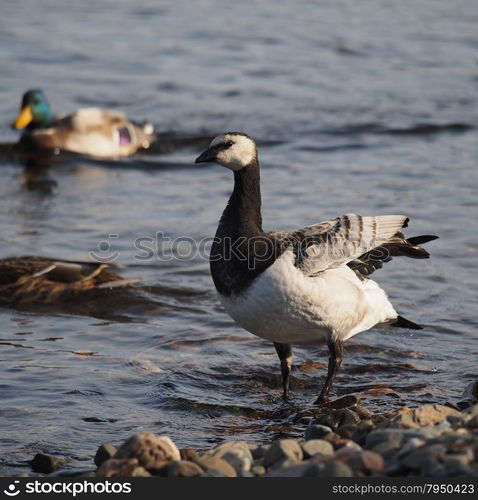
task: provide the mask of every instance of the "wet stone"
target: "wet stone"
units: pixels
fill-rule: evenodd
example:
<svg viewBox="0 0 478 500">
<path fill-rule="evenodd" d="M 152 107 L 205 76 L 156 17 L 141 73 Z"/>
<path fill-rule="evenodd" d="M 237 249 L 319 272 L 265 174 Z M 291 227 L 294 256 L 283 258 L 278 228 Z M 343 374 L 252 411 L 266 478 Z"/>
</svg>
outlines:
<svg viewBox="0 0 478 500">
<path fill-rule="evenodd" d="M 331 428 L 327 426 L 314 423 L 308 425 L 305 432 L 305 440 L 316 439 L 321 439 L 333 432 Z"/>
<path fill-rule="evenodd" d="M 102 444 L 97 450 L 94 458 L 94 462 L 97 467 L 100 467 L 102 463 L 109 459 L 114 457 L 117 452 L 117 448 L 110 444 Z"/>
<path fill-rule="evenodd" d="M 37 453 L 31 461 L 30 463 L 33 471 L 41 473 L 49 474 L 57 470 L 62 462 L 62 460 L 56 457 L 41 453 Z"/>
</svg>

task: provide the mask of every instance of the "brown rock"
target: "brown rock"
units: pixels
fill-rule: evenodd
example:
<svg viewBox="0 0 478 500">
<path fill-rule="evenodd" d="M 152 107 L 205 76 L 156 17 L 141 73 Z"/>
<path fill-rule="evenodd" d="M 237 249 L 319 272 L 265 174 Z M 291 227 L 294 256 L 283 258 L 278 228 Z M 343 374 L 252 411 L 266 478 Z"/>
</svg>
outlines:
<svg viewBox="0 0 478 500">
<path fill-rule="evenodd" d="M 189 461 L 183 460 L 172 462 L 166 466 L 164 471 L 166 476 L 171 477 L 191 477 L 200 476 L 204 471 L 200 466 L 195 463 Z"/>
<path fill-rule="evenodd" d="M 223 476 L 228 477 L 237 477 L 236 471 L 233 466 L 226 461 L 220 458 L 212 456 L 203 455 L 195 458 L 194 462 L 206 471 L 219 471 Z"/>
<path fill-rule="evenodd" d="M 116 459 L 129 458 L 137 458 L 140 465 L 149 470 L 159 469 L 163 467 L 167 464 L 173 461 L 178 461 L 181 459 L 179 451 L 171 439 L 166 436 L 157 436 L 151 433 L 140 433 L 127 440 L 118 450 L 114 458 Z"/>
<path fill-rule="evenodd" d="M 180 452 L 181 461 L 182 460 L 186 460 L 191 461 L 198 456 L 196 450 L 189 448 L 183 448 L 179 450 Z"/>
<path fill-rule="evenodd" d="M 393 428 L 404 429 L 419 428 L 420 426 L 413 419 L 413 418 L 406 413 L 399 413 L 393 417 L 382 422 L 376 427 L 381 428 Z"/>
<path fill-rule="evenodd" d="M 434 425 L 443 421 L 450 415 L 459 416 L 461 415 L 459 411 L 453 409 L 446 406 L 435 404 L 428 404 L 422 406 L 415 410 L 415 420 L 421 425 Z"/>
<path fill-rule="evenodd" d="M 145 477 L 150 476 L 149 472 L 139 465 L 139 462 L 137 458 L 127 458 L 125 459 L 109 459 L 102 463 L 102 464 L 96 473 L 97 476 L 102 477 Z"/>
</svg>

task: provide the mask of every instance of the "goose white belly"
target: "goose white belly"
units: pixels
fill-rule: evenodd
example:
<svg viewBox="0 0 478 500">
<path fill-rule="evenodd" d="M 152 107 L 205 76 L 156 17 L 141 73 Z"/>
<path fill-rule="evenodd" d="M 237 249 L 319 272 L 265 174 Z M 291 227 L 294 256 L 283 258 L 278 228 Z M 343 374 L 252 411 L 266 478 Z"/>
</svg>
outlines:
<svg viewBox="0 0 478 500">
<path fill-rule="evenodd" d="M 344 340 L 358 333 L 397 316 L 384 291 L 372 280 L 361 281 L 347 265 L 324 271 L 315 277 L 307 277 L 294 264 L 294 254 L 288 250 L 265 271 L 241 294 L 228 297 L 219 295 L 223 306 L 233 319 L 246 330 L 262 338 L 277 342 L 292 344 L 316 344 L 322 342 L 331 336 Z"/>
</svg>

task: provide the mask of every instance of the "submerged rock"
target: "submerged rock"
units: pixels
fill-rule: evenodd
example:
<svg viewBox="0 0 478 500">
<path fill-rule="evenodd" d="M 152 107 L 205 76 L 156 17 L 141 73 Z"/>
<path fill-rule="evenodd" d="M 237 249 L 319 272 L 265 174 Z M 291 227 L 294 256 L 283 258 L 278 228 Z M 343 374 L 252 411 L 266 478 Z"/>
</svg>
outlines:
<svg viewBox="0 0 478 500">
<path fill-rule="evenodd" d="M 41 473 L 49 474 L 57 470 L 62 462 L 60 458 L 41 453 L 37 453 L 31 461 L 30 463 L 33 471 Z"/>
</svg>

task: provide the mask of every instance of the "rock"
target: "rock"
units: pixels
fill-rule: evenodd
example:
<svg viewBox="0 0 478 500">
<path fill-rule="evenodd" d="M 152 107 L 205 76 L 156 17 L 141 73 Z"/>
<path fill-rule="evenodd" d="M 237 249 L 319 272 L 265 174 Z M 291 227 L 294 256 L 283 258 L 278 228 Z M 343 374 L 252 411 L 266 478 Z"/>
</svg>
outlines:
<svg viewBox="0 0 478 500">
<path fill-rule="evenodd" d="M 259 464 L 255 465 L 254 464 L 251 468 L 251 472 L 255 475 L 253 476 L 263 476 L 266 472 L 266 471 L 265 467 Z"/>
<path fill-rule="evenodd" d="M 348 465 L 343 462 L 336 460 L 334 460 L 323 464 L 323 468 L 321 468 L 321 477 L 353 477 L 354 475 L 352 469 Z"/>
<path fill-rule="evenodd" d="M 273 469 L 268 472 L 265 477 L 303 477 L 307 470 L 311 467 L 312 463 L 308 462 L 303 462 L 298 464 L 294 464 L 286 467 L 276 468 Z M 320 464 L 312 464 L 316 467 L 320 467 Z"/>
<path fill-rule="evenodd" d="M 446 449 L 443 445 L 439 444 L 434 444 L 417 449 L 413 451 L 401 459 L 401 463 L 410 469 L 419 470 L 424 462 L 431 459 L 440 459 L 446 454 Z"/>
<path fill-rule="evenodd" d="M 227 442 L 222 444 L 213 450 L 212 455 L 225 460 L 233 466 L 238 474 L 242 474 L 243 472 L 250 471 L 253 461 L 253 457 L 250 449 L 247 443 L 239 441 Z"/>
<path fill-rule="evenodd" d="M 346 449 L 348 451 L 354 450 L 352 451 L 361 451 L 362 447 L 357 443 L 352 440 L 348 439 L 343 439 L 335 443 L 336 445 L 336 450 L 343 450 L 344 453 Z"/>
<path fill-rule="evenodd" d="M 365 448 L 370 449 L 376 446 L 381 443 L 386 442 L 396 442 L 400 443 L 404 440 L 405 436 L 405 431 L 400 429 L 378 429 L 370 432 L 367 436 L 365 442 Z"/>
<path fill-rule="evenodd" d="M 402 429 L 415 428 L 419 428 L 419 424 L 414 421 L 412 417 L 405 413 L 399 413 L 393 417 L 382 422 L 376 427 L 381 428 L 397 428 Z"/>
<path fill-rule="evenodd" d="M 476 415 L 474 416 L 466 422 L 466 427 L 469 429 L 478 429 L 478 415 Z"/>
<path fill-rule="evenodd" d="M 317 439 L 313 439 L 303 442 L 301 445 L 305 459 L 306 458 L 312 457 L 316 455 L 334 455 L 334 449 L 332 445 L 328 442 L 324 440 Z"/>
<path fill-rule="evenodd" d="M 261 459 L 265 454 L 269 446 L 263 445 L 261 445 L 251 450 L 251 454 L 254 460 Z"/>
<path fill-rule="evenodd" d="M 329 401 L 327 404 L 327 408 L 338 409 L 343 409 L 357 406 L 359 402 L 360 401 L 358 397 L 354 395 L 346 395 L 342 397 L 333 401 Z"/>
<path fill-rule="evenodd" d="M 354 410 L 357 414 L 362 420 L 370 419 L 373 415 L 373 413 L 371 412 L 363 406 L 359 405 L 358 405 L 354 407 Z"/>
<path fill-rule="evenodd" d="M 428 404 L 420 407 L 415 410 L 415 421 L 421 425 L 434 425 L 445 420 L 448 416 L 452 415 L 459 416 L 460 412 L 452 408 L 446 406 L 435 404 Z"/>
<path fill-rule="evenodd" d="M 164 473 L 167 477 L 193 477 L 200 476 L 204 471 L 200 466 L 195 463 L 189 461 L 183 460 L 178 461 L 174 461 L 163 467 Z"/>
<path fill-rule="evenodd" d="M 137 458 L 140 465 L 149 470 L 160 469 L 172 461 L 178 461 L 181 459 L 179 451 L 171 439 L 166 436 L 157 436 L 151 433 L 144 432 L 136 435 L 127 440 L 118 450 L 114 458 L 116 459 L 129 458 Z"/>
<path fill-rule="evenodd" d="M 468 384 L 463 393 L 463 397 L 470 401 L 470 402 L 474 403 L 478 402 L 478 380 Z"/>
<path fill-rule="evenodd" d="M 451 468 L 460 465 L 468 465 L 474 457 L 466 453 L 462 454 L 447 454 L 443 457 L 441 461 L 446 468 Z"/>
<path fill-rule="evenodd" d="M 398 457 L 403 456 L 407 454 L 416 449 L 423 447 L 426 443 L 424 440 L 416 437 L 410 439 L 405 442 L 398 452 L 396 456 Z"/>
<path fill-rule="evenodd" d="M 316 439 L 321 439 L 333 432 L 331 428 L 327 426 L 314 423 L 308 425 L 305 432 L 305 440 Z"/>
<path fill-rule="evenodd" d="M 356 451 L 358 450 L 345 450 L 341 449 L 336 455 L 337 458 L 345 462 L 353 471 L 359 470 L 368 473 L 379 473 L 383 471 L 384 467 L 384 460 L 380 455 L 374 452 L 366 450 Z"/>
<path fill-rule="evenodd" d="M 149 477 L 151 474 L 139 464 L 138 458 L 131 458 L 117 459 L 113 458 L 105 461 L 99 468 L 96 473 L 96 476 L 103 477 Z"/>
<path fill-rule="evenodd" d="M 465 410 L 466 415 L 468 415 L 472 417 L 477 416 L 478 416 L 478 404 L 473 404 L 475 405 L 471 406 Z"/>
<path fill-rule="evenodd" d="M 117 452 L 117 448 L 110 444 L 102 444 L 97 450 L 94 458 L 94 462 L 97 467 L 100 467 L 102 463 L 109 459 L 114 457 Z"/>
<path fill-rule="evenodd" d="M 344 408 L 346 409 L 341 409 L 329 411 L 323 414 L 316 417 L 315 423 L 327 426 L 334 430 L 335 430 L 340 426 L 347 424 L 357 424 L 360 422 L 360 418 L 355 412 L 348 408 Z"/>
<path fill-rule="evenodd" d="M 301 448 L 297 441 L 292 439 L 283 439 L 274 442 L 267 451 L 264 456 L 263 463 L 266 468 L 276 465 L 283 466 L 286 459 L 296 463 L 301 461 L 303 457 L 303 453 Z"/>
<path fill-rule="evenodd" d="M 216 473 L 220 474 L 220 477 L 237 477 L 237 474 L 233 466 L 226 461 L 220 458 L 213 456 L 205 455 L 195 457 L 194 462 L 195 463 L 205 470 L 207 476 L 216 475 Z"/>
<path fill-rule="evenodd" d="M 49 474 L 57 470 L 62 462 L 62 460 L 56 457 L 55 457 L 41 453 L 37 453 L 34 457 L 30 462 L 32 470 L 36 472 L 42 473 Z"/>
<path fill-rule="evenodd" d="M 179 451 L 181 460 L 186 460 L 191 461 L 198 456 L 196 450 L 189 448 L 181 448 Z"/>
</svg>

